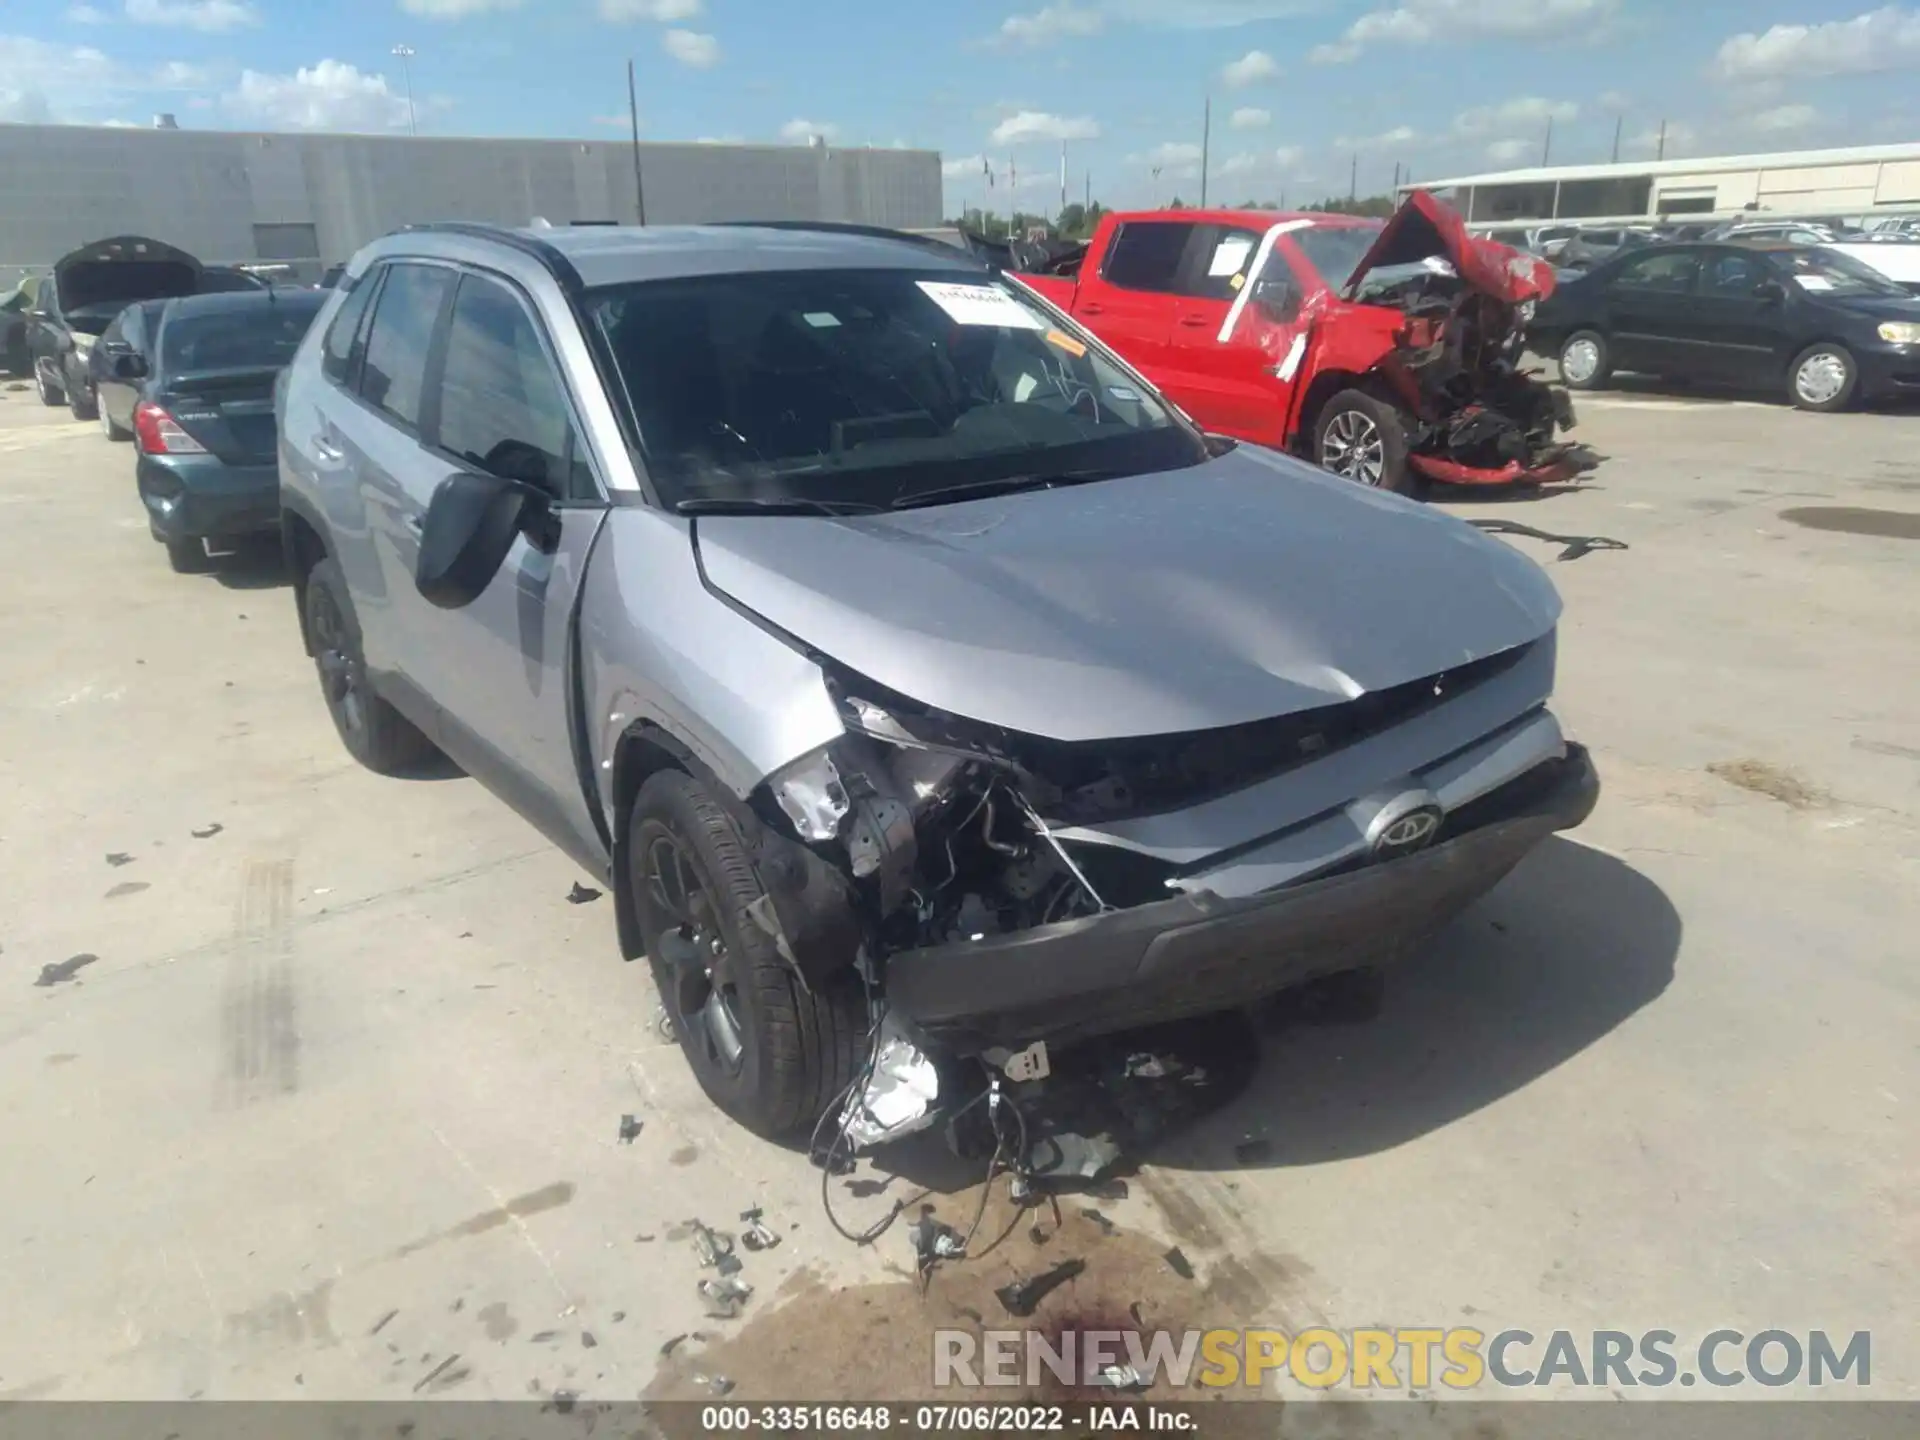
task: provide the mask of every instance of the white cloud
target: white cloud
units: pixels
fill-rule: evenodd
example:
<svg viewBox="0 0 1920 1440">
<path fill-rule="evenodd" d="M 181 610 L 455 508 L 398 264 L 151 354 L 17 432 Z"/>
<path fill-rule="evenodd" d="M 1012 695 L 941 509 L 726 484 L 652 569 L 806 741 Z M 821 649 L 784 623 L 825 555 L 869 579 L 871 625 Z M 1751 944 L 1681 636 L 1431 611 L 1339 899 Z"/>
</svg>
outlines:
<svg viewBox="0 0 1920 1440">
<path fill-rule="evenodd" d="M 1746 118 L 1746 125 L 1752 130 L 1762 134 L 1776 135 L 1800 132 L 1812 128 L 1820 118 L 1817 110 L 1810 104 L 1798 103 L 1783 105 L 1763 111 Z"/>
<path fill-rule="evenodd" d="M 1239 88 L 1273 78 L 1280 73 L 1280 67 L 1270 54 L 1256 49 L 1225 65 L 1221 72 L 1222 79 L 1231 88 Z"/>
<path fill-rule="evenodd" d="M 1734 35 L 1719 48 L 1712 70 L 1720 79 L 1738 82 L 1862 74 L 1920 67 L 1920 13 L 1891 4 L 1852 18 L 1811 25 L 1777 24 L 1761 34 L 1745 33 Z"/>
<path fill-rule="evenodd" d="M 977 154 L 943 161 L 941 174 L 946 178 L 969 178 L 978 176 L 984 178 L 986 160 L 984 156 Z"/>
<path fill-rule="evenodd" d="M 631 117 L 626 114 L 603 114 L 592 116 L 592 123 L 598 126 L 627 130 L 631 130 Z"/>
<path fill-rule="evenodd" d="M 1497 105 L 1472 108 L 1459 114 L 1453 122 L 1454 133 L 1464 138 L 1480 138 L 1506 129 L 1544 129 L 1547 122 L 1566 123 L 1578 118 L 1581 108 L 1571 101 L 1553 101 L 1538 97 L 1521 97 Z"/>
<path fill-rule="evenodd" d="M 40 91 L 23 88 L 0 87 L 0 123 L 39 124 L 52 122 L 54 116 L 46 95 Z"/>
<path fill-rule="evenodd" d="M 1616 112 L 1631 108 L 1633 101 L 1632 96 L 1617 90 L 1607 90 L 1598 97 L 1597 104 L 1603 111 Z"/>
<path fill-rule="evenodd" d="M 1523 139 L 1506 139 L 1493 142 L 1486 147 L 1486 154 L 1489 159 L 1504 164 L 1515 163 L 1534 152 L 1534 142 Z"/>
<path fill-rule="evenodd" d="M 744 137 L 738 135 L 716 136 L 702 136 L 697 138 L 694 143 L 708 145 L 739 145 L 745 143 Z"/>
<path fill-rule="evenodd" d="M 1097 139 L 1100 133 L 1099 125 L 1089 117 L 1064 117 L 1044 112 L 1022 110 L 1003 119 L 990 134 L 991 142 L 998 145 L 1007 145 L 1033 141 L 1064 141 Z"/>
<path fill-rule="evenodd" d="M 601 17 L 608 22 L 617 23 L 636 21 L 649 21 L 668 23 L 691 19 L 703 11 L 703 0 L 599 0 L 598 10 Z"/>
<path fill-rule="evenodd" d="M 1305 150 L 1296 146 L 1286 146 L 1270 151 L 1236 153 L 1220 163 L 1216 172 L 1223 176 L 1248 175 L 1266 177 L 1275 177 L 1293 172 L 1305 157 Z"/>
<path fill-rule="evenodd" d="M 1266 127 L 1271 121 L 1271 113 L 1267 110 L 1256 107 L 1242 107 L 1233 111 L 1229 120 L 1230 128 L 1238 130 L 1258 129 Z"/>
<path fill-rule="evenodd" d="M 92 25 L 106 23 L 109 18 L 105 12 L 90 4 L 81 3 L 70 6 L 66 13 L 66 18 L 73 23 Z"/>
<path fill-rule="evenodd" d="M 1603 29 L 1619 11 L 1621 0 L 1401 0 L 1396 7 L 1370 11 L 1354 21 L 1339 41 L 1314 48 L 1309 57 L 1315 64 L 1337 64 L 1353 62 L 1367 46 L 1385 44 L 1425 44 L 1433 41 L 1491 39 L 1552 40 L 1589 36 Z"/>
<path fill-rule="evenodd" d="M 455 19 L 495 11 L 505 11 L 518 8 L 523 0 L 400 0 L 401 8 L 408 13 L 434 20 Z"/>
<path fill-rule="evenodd" d="M 203 32 L 216 33 L 259 24 L 259 16 L 252 6 L 243 0 L 125 0 L 124 14 L 129 21 L 140 24 L 190 29 Z"/>
<path fill-rule="evenodd" d="M 682 64 L 697 69 L 711 68 L 720 59 L 720 49 L 717 39 L 713 35 L 681 29 L 669 29 L 662 36 L 662 46 L 670 56 Z"/>
<path fill-rule="evenodd" d="M 1082 8 L 1064 0 L 1058 4 L 1048 4 L 1035 13 L 1008 16 L 1002 23 L 994 38 L 997 44 L 1008 47 L 1040 47 L 1065 38 L 1089 36 L 1100 32 L 1105 26 L 1105 16 L 1098 10 Z"/>
<path fill-rule="evenodd" d="M 240 120 L 271 128 L 335 130 L 374 132 L 404 128 L 409 121 L 406 98 L 393 92 L 383 75 L 363 73 L 351 64 L 325 58 L 313 67 L 303 67 L 291 75 L 244 71 L 236 88 L 223 97 L 223 106 Z"/>
<path fill-rule="evenodd" d="M 1203 152 L 1201 145 L 1187 142 L 1165 142 L 1148 151 L 1128 157 L 1129 163 L 1159 171 L 1174 178 L 1197 175 Z"/>
<path fill-rule="evenodd" d="M 1664 133 L 1664 158 L 1678 158 L 1682 152 L 1696 149 L 1701 134 L 1693 126 L 1683 122 L 1671 122 L 1666 125 Z M 1632 151 L 1653 159 L 1661 151 L 1662 129 L 1654 125 L 1631 137 L 1630 146 Z"/>
<path fill-rule="evenodd" d="M 1337 137 L 1333 143 L 1336 150 L 1341 152 L 1358 151 L 1380 151 L 1411 148 L 1419 144 L 1422 138 L 1419 133 L 1407 126 L 1400 126 L 1383 133 L 1364 137 Z"/>
<path fill-rule="evenodd" d="M 123 109 L 134 96 L 194 88 L 206 82 L 206 71 L 177 61 L 133 65 L 114 60 L 95 47 L 60 45 L 25 36 L 0 34 L 0 120 L 31 124 L 67 119 L 84 120 L 105 110 Z"/>
<path fill-rule="evenodd" d="M 779 133 L 783 140 L 796 143 L 808 143 L 815 135 L 831 141 L 839 134 L 839 127 L 831 123 L 814 121 L 803 118 L 795 118 L 783 125 Z"/>
</svg>

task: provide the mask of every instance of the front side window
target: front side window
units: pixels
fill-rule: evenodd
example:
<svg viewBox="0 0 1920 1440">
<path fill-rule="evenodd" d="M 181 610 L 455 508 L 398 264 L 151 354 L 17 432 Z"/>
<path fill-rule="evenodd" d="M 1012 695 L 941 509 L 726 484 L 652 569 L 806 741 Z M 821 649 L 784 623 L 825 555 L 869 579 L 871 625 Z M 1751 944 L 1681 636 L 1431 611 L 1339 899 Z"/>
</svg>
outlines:
<svg viewBox="0 0 1920 1440">
<path fill-rule="evenodd" d="M 1381 226 L 1324 226 L 1316 224 L 1290 233 L 1289 237 L 1328 289 L 1341 290 L 1348 285 L 1359 265 L 1379 237 Z"/>
<path fill-rule="evenodd" d="M 570 472 L 576 452 L 570 415 L 560 380 L 529 314 L 510 291 L 496 282 L 472 275 L 463 278 L 456 296 L 447 339 L 438 422 L 440 446 L 477 470 L 537 485 L 558 499 L 585 498 Z"/>
<path fill-rule="evenodd" d="M 667 503 L 707 498 L 816 502 L 883 508 L 929 491 L 1026 476 L 1086 480 L 1199 464 L 1206 456 L 1203 441 L 1083 334 L 1069 331 L 1019 286 L 964 272 L 853 270 L 730 274 L 632 284 L 593 292 L 588 306 L 611 352 L 651 473 Z"/>
<path fill-rule="evenodd" d="M 1195 227 L 1187 222 L 1131 221 L 1123 224 L 1110 243 L 1102 274 L 1107 282 L 1121 288 L 1162 293 L 1177 293 L 1185 252 Z"/>
<path fill-rule="evenodd" d="M 1691 291 L 1700 265 L 1699 254 L 1694 250 L 1668 251 L 1640 257 L 1628 263 L 1617 272 L 1614 282 L 1618 287 L 1678 294 Z"/>
<path fill-rule="evenodd" d="M 392 264 L 382 287 L 366 342 L 360 390 L 365 399 L 405 425 L 418 428 L 425 370 L 435 327 L 455 273 L 440 266 Z"/>
<path fill-rule="evenodd" d="M 1190 282 L 1181 287 L 1184 293 L 1200 298 L 1219 300 L 1233 300 L 1244 286 L 1262 237 L 1262 232 L 1237 227 L 1209 226 L 1203 264 Z"/>
<path fill-rule="evenodd" d="M 1704 284 L 1706 292 L 1720 298 L 1750 298 L 1754 290 L 1771 272 L 1765 261 L 1754 255 L 1730 252 L 1716 255 L 1707 267 Z"/>
</svg>

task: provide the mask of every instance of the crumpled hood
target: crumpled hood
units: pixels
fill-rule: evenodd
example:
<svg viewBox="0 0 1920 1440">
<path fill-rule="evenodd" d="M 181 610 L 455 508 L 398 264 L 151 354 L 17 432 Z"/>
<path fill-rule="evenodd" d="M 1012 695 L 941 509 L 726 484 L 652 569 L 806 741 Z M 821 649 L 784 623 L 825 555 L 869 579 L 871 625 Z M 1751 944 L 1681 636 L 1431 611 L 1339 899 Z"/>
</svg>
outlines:
<svg viewBox="0 0 1920 1440">
<path fill-rule="evenodd" d="M 1538 639 L 1554 627 L 1561 605 L 1551 583 L 1533 562 L 1454 518 L 1264 451 L 1240 450 L 1195 468 L 870 517 L 701 517 L 694 538 L 707 581 L 730 599 L 847 668 L 931 707 L 1018 731 L 1065 741 L 1167 734 L 1225 726 L 1321 707 L 1426 676 Z"/>
<path fill-rule="evenodd" d="M 197 293 L 203 266 L 195 257 L 164 242 L 141 236 L 120 236 L 93 242 L 63 257 L 54 267 L 54 281 L 61 306 L 68 311 L 99 304 L 128 304 L 144 300 L 188 296 Z"/>
<path fill-rule="evenodd" d="M 1375 268 L 1415 264 L 1430 259 L 1445 259 L 1468 286 L 1511 305 L 1547 299 L 1556 287 L 1556 268 L 1543 259 L 1490 240 L 1470 235 L 1460 214 L 1425 191 L 1413 191 L 1384 226 L 1371 249 L 1355 269 L 1343 292 L 1350 299 L 1358 295 L 1366 277 Z"/>
</svg>

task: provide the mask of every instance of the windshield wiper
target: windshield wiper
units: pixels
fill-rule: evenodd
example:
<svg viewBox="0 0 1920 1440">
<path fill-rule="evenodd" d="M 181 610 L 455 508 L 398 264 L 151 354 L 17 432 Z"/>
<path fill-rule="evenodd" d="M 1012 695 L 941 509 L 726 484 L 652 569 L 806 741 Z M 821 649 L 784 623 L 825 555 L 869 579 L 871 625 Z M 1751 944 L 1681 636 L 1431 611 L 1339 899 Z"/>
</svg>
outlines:
<svg viewBox="0 0 1920 1440">
<path fill-rule="evenodd" d="M 972 481 L 908 493 L 895 500 L 889 508 L 896 510 L 916 508 L 991 496 L 1091 482 L 1120 477 L 1135 472 L 1115 469 L 1083 469 L 1042 474 L 1031 474 Z"/>
<path fill-rule="evenodd" d="M 880 513 L 885 507 L 871 502 L 803 497 L 708 496 L 687 498 L 676 502 L 671 507 L 675 513 L 685 515 L 814 514 L 831 516 Z"/>
</svg>

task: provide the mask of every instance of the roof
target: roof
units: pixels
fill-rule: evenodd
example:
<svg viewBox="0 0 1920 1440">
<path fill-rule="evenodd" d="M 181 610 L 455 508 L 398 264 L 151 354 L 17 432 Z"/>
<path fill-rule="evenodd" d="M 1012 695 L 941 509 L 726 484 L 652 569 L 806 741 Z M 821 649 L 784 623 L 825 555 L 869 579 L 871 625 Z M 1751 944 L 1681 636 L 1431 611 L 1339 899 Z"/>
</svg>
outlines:
<svg viewBox="0 0 1920 1440">
<path fill-rule="evenodd" d="M 1920 142 L 1888 145 L 1650 161 L 1536 167 L 1449 178 L 1425 179 L 1400 189 L 1440 190 L 1470 186 L 1547 183 L 1618 178 L 1676 176 L 1762 169 L 1771 170 L 1920 160 Z"/>
<path fill-rule="evenodd" d="M 523 247 L 532 240 L 570 261 L 588 288 L 644 281 L 706 275 L 793 270 L 862 269 L 947 270 L 962 274 L 986 274 L 985 267 L 961 251 L 936 241 L 853 226 L 837 227 L 825 223 L 819 228 L 742 225 L 532 228 L 499 231 L 501 240 L 511 236 Z M 488 227 L 466 226 L 455 232 L 426 227 L 412 234 L 454 233 L 467 240 L 485 240 Z"/>
</svg>

